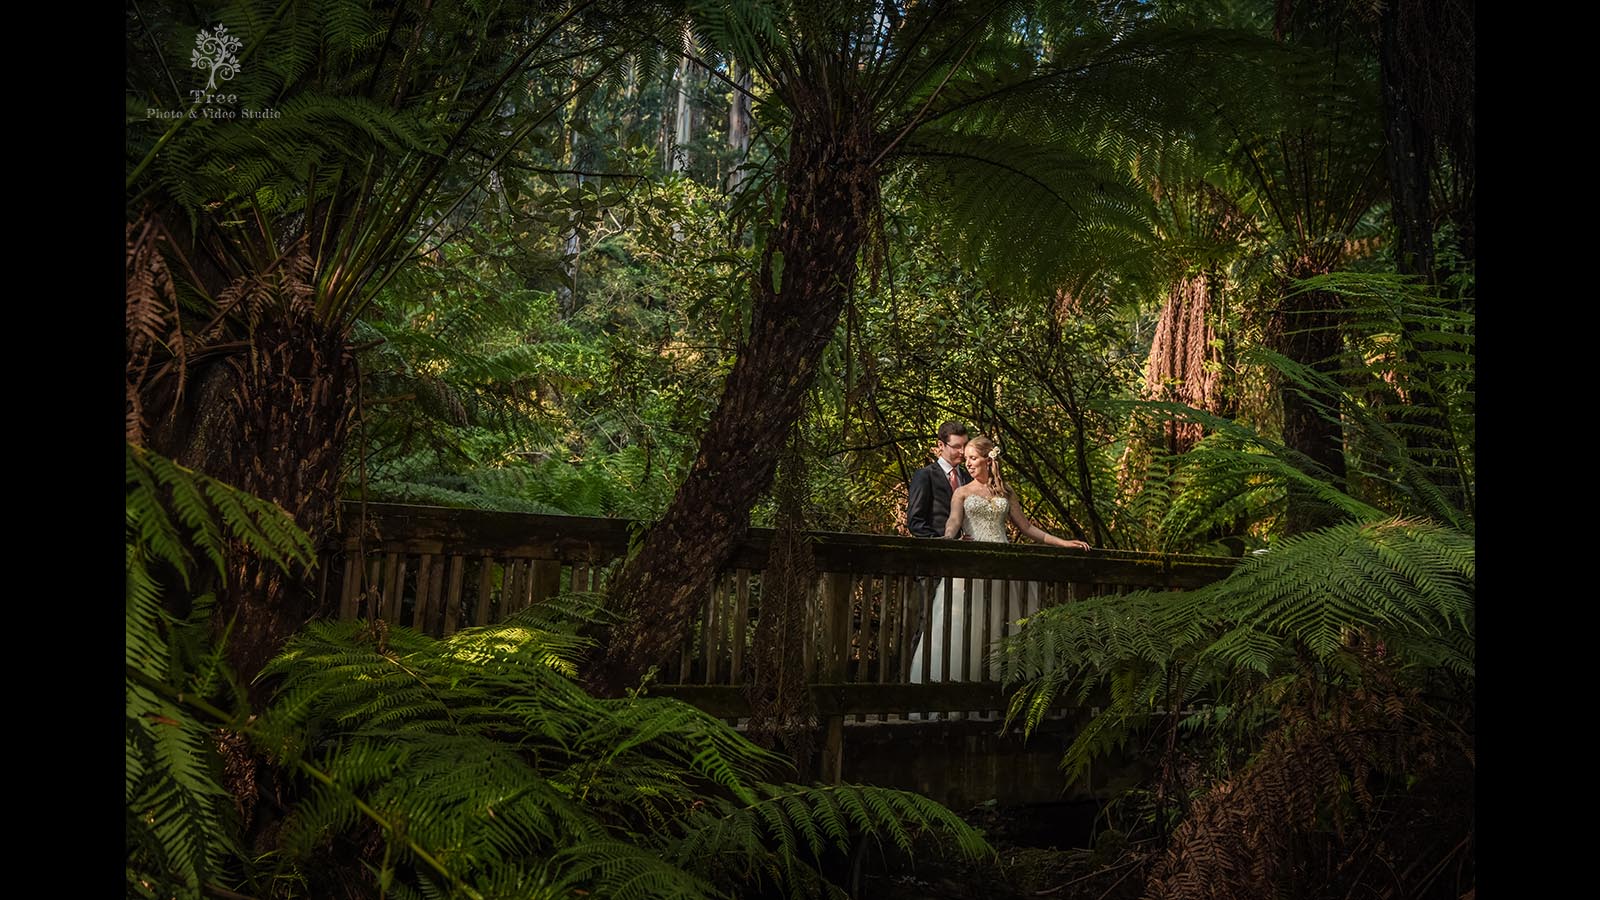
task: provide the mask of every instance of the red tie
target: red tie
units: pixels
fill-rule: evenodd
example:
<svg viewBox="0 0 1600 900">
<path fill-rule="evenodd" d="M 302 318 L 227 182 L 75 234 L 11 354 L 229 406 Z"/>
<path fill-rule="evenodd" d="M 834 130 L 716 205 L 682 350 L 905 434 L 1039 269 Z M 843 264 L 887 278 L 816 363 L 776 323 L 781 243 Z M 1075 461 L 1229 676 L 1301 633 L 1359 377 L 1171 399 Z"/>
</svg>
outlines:
<svg viewBox="0 0 1600 900">
<path fill-rule="evenodd" d="M 951 468 L 948 473 L 949 482 L 953 492 L 960 487 L 958 477 L 954 468 Z"/>
</svg>

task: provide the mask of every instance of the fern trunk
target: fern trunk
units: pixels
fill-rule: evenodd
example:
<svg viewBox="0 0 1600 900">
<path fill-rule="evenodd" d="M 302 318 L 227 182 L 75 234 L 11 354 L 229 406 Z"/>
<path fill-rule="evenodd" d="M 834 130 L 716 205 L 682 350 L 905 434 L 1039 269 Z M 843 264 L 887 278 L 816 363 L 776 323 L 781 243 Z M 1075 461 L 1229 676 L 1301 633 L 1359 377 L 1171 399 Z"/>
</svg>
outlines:
<svg viewBox="0 0 1600 900">
<path fill-rule="evenodd" d="M 257 329 L 253 343 L 252 363 L 241 383 L 241 485 L 252 494 L 276 502 L 295 517 L 297 525 L 321 548 L 336 531 L 341 458 L 350 424 L 357 377 L 344 335 L 309 318 L 271 323 Z M 314 587 L 308 573 L 292 579 L 260 557 L 250 554 L 239 557 L 224 603 L 224 612 L 238 615 L 231 651 L 235 667 L 252 678 L 313 612 Z"/>
<path fill-rule="evenodd" d="M 636 683 L 649 666 L 664 661 L 687 631 L 715 575 L 749 527 L 749 511 L 771 485 L 785 441 L 799 419 L 821 355 L 831 337 L 854 282 L 869 209 L 876 200 L 876 183 L 870 164 L 873 147 L 869 130 L 842 128 L 821 113 L 796 126 L 791 145 L 784 207 L 756 285 L 750 332 L 705 433 L 690 472 L 664 516 L 649 530 L 638 553 L 623 567 L 611 591 L 613 606 L 622 616 L 591 676 L 594 688 L 613 695 Z"/>
<path fill-rule="evenodd" d="M 1343 427 L 1339 417 L 1340 397 L 1335 394 L 1285 383 L 1281 391 L 1283 414 L 1283 441 L 1288 448 L 1304 455 L 1328 473 L 1335 482 L 1343 484 L 1346 474 Z M 1335 375 L 1343 345 L 1337 311 L 1338 297 L 1325 292 L 1306 291 L 1287 299 L 1283 329 L 1279 337 L 1279 350 L 1291 360 L 1330 377 Z M 1284 527 L 1290 534 L 1313 530 L 1330 524 L 1323 509 L 1291 502 Z M 1308 277 L 1310 273 L 1301 273 L 1296 277 Z"/>
<path fill-rule="evenodd" d="M 357 374 L 343 334 L 313 319 L 308 311 L 265 319 L 254 329 L 247 352 L 215 367 L 199 389 L 193 419 L 183 434 L 166 436 L 183 444 L 182 462 L 286 510 L 320 550 L 336 532 L 341 455 L 349 430 Z M 231 667 L 247 684 L 315 612 L 312 573 L 300 571 L 290 575 L 237 542 L 230 547 L 227 581 L 220 592 L 218 614 L 212 618 L 219 632 L 229 627 L 226 649 Z"/>
</svg>

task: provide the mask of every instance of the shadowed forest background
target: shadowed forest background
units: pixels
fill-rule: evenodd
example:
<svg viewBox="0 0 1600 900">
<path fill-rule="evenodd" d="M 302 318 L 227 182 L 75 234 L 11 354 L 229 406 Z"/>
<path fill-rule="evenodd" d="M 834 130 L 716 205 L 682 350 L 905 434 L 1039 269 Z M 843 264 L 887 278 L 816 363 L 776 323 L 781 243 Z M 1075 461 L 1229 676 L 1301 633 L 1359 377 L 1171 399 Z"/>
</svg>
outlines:
<svg viewBox="0 0 1600 900">
<path fill-rule="evenodd" d="M 875 896 L 945 865 L 972 890 L 1114 897 L 1470 897 L 1474 895 L 1475 35 L 1471 0 L 740 2 L 135 2 L 126 4 L 127 895 L 146 897 L 658 897 Z M 815 783 L 796 734 L 744 732 L 648 687 L 747 528 L 904 534 L 905 485 L 947 418 L 996 437 L 1026 514 L 1047 531 L 1104 549 L 1237 558 L 1233 576 L 1202 589 L 1096 597 L 1044 611 L 1003 648 L 1014 728 L 1033 729 L 1061 697 L 1097 710 L 1063 759 L 1063 789 L 1111 754 L 1133 754 L 1156 774 L 1101 810 L 1093 841 L 1041 875 L 1013 872 L 973 818 L 903 790 Z M 346 500 L 622 518 L 640 523 L 602 593 L 572 595 L 439 640 L 384 621 L 336 622 L 319 598 L 320 566 L 348 529 Z M 787 589 L 801 603 L 813 585 L 798 562 Z"/>
</svg>

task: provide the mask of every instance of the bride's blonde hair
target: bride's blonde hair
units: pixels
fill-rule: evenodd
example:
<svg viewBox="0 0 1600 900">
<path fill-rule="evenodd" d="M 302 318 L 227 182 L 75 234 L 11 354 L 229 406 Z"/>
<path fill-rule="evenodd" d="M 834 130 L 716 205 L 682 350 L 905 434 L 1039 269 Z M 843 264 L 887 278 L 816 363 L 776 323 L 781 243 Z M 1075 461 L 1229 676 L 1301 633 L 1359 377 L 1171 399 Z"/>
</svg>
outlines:
<svg viewBox="0 0 1600 900">
<path fill-rule="evenodd" d="M 967 446 L 974 448 L 979 454 L 989 459 L 990 469 L 990 481 L 989 488 L 992 496 L 1003 496 L 1006 492 L 1007 488 L 1001 474 L 998 452 L 991 456 L 997 447 L 996 441 L 986 435 L 978 435 L 970 440 Z"/>
</svg>

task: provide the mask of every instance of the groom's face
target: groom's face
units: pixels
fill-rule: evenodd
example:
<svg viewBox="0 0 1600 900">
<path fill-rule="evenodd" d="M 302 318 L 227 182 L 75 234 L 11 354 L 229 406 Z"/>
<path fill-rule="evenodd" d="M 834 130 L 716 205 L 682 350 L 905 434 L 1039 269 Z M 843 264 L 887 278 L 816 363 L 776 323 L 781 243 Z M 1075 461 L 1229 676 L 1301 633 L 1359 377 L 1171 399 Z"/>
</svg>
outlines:
<svg viewBox="0 0 1600 900">
<path fill-rule="evenodd" d="M 964 451 L 968 441 L 967 435 L 951 435 L 947 442 L 942 441 L 938 443 L 936 449 L 938 453 L 950 466 L 959 466 L 964 458 Z"/>
</svg>

